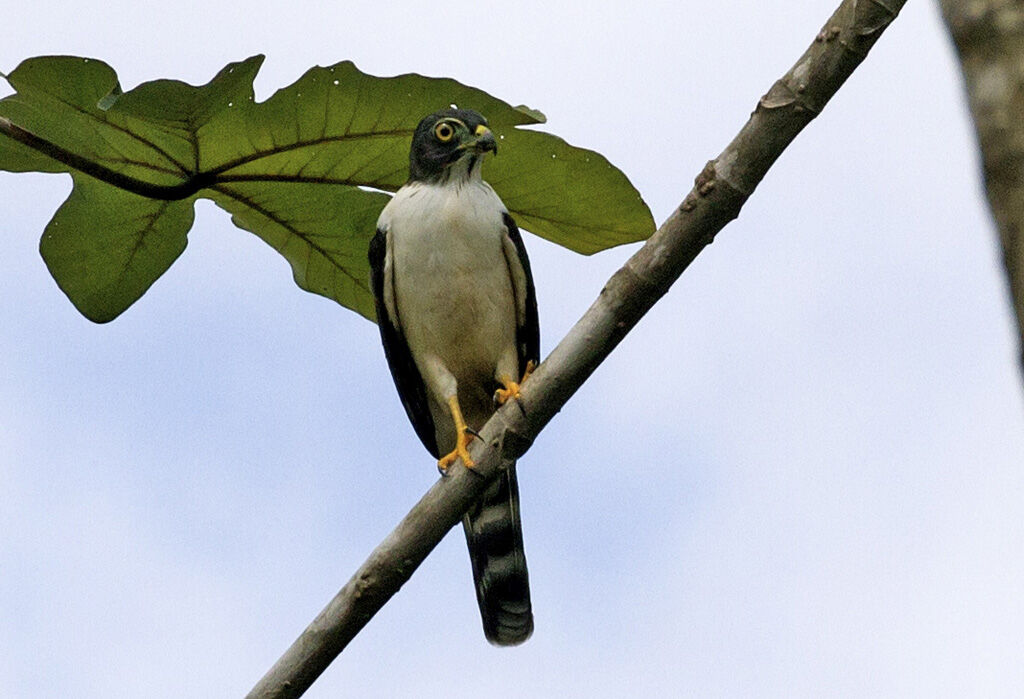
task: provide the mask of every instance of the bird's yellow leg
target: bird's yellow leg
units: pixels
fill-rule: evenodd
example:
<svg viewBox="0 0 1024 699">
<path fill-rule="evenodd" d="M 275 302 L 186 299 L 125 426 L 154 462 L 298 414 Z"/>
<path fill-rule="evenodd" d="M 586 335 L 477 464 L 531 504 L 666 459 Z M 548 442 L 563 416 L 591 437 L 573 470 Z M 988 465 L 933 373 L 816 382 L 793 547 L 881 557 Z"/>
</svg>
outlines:
<svg viewBox="0 0 1024 699">
<path fill-rule="evenodd" d="M 469 455 L 467 447 L 474 435 L 464 420 L 456 394 L 447 399 L 456 430 L 456 444 L 454 450 L 440 458 L 438 462 L 439 469 L 443 472 L 460 457 L 467 468 L 473 468 L 475 464 Z"/>
<path fill-rule="evenodd" d="M 517 382 L 507 375 L 500 376 L 500 380 L 504 387 L 497 390 L 494 397 L 496 402 L 500 405 L 502 405 L 511 399 L 518 399 L 520 396 L 520 386 L 526 381 L 536 368 L 536 364 L 533 360 L 529 360 L 521 380 Z"/>
</svg>

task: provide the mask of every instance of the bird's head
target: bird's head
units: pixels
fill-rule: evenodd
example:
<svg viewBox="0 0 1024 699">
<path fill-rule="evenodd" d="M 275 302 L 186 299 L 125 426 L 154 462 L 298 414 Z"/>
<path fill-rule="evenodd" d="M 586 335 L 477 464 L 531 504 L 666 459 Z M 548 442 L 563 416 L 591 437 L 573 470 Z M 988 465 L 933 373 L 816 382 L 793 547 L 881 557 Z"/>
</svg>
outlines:
<svg viewBox="0 0 1024 699">
<path fill-rule="evenodd" d="M 423 117 L 415 131 L 410 152 L 410 181 L 428 181 L 433 182 L 468 179 L 472 176 L 479 177 L 481 160 L 485 152 L 497 152 L 497 143 L 483 116 L 472 110 L 448 109 Z"/>
</svg>

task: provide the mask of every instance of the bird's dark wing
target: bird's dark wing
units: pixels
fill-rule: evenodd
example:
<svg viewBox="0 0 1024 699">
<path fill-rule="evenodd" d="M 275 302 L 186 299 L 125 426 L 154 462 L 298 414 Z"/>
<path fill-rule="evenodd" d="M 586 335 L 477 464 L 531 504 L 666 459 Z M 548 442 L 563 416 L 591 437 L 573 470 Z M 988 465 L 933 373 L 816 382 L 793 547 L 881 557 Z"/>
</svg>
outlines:
<svg viewBox="0 0 1024 699">
<path fill-rule="evenodd" d="M 371 288 L 375 299 L 378 324 L 385 353 L 393 379 L 407 414 L 419 438 L 429 452 L 436 458 L 440 457 L 436 439 L 434 423 L 429 409 L 424 381 L 417 368 L 397 317 L 392 317 L 385 301 L 385 284 L 392 284 L 393 280 L 387 278 L 385 270 L 387 254 L 387 233 L 379 228 L 370 243 L 368 256 L 371 269 Z"/>
<path fill-rule="evenodd" d="M 503 218 L 507 233 L 515 248 L 519 264 L 522 268 L 525 278 L 525 314 L 519 320 L 517 331 L 517 346 L 519 358 L 519 369 L 521 377 L 526 368 L 527 362 L 532 360 L 536 365 L 540 361 L 540 340 L 538 310 L 535 287 L 527 252 L 520 232 L 513 218 L 505 211 Z M 509 265 L 513 264 L 513 260 L 508 260 Z"/>
</svg>

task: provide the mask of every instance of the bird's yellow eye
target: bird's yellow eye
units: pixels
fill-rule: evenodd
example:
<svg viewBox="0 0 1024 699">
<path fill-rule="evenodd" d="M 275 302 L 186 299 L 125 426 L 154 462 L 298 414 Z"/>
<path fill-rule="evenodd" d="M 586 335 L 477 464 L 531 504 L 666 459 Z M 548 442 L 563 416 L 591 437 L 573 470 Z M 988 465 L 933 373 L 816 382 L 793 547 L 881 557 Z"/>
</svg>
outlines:
<svg viewBox="0 0 1024 699">
<path fill-rule="evenodd" d="M 455 134 L 455 130 L 452 124 L 446 121 L 442 121 L 435 126 L 434 133 L 436 137 L 440 142 L 445 143 L 451 141 Z"/>
</svg>

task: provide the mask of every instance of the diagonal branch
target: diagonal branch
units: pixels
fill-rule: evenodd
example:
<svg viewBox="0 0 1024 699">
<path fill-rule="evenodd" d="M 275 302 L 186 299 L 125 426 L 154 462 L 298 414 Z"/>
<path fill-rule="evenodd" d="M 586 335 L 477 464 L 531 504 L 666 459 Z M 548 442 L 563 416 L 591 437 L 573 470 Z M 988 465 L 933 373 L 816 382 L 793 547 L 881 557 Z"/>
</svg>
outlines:
<svg viewBox="0 0 1024 699">
<path fill-rule="evenodd" d="M 844 0 L 802 57 L 761 99 L 746 125 L 717 159 L 706 164 L 690 193 L 647 243 L 614 274 L 588 311 L 522 387 L 522 408 L 505 406 L 486 424 L 472 454 L 477 465 L 474 471 L 453 465 L 448 476 L 438 481 L 356 572 L 352 578 L 251 691 L 249 699 L 299 697 L 409 577 L 504 465 L 522 455 L 535 437 L 646 312 L 660 299 L 696 256 L 738 212 L 772 164 L 808 122 L 816 116 L 861 61 L 904 4 L 906 0 Z"/>
</svg>

